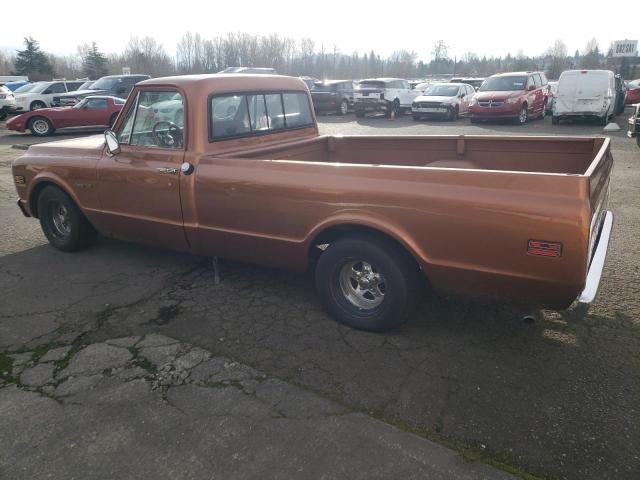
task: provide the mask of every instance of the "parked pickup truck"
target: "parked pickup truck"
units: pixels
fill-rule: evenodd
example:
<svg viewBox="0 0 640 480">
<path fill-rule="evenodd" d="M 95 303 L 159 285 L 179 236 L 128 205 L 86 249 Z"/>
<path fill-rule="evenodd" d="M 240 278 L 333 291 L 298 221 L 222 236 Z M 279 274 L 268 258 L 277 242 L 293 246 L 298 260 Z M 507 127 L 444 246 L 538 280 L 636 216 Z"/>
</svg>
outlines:
<svg viewBox="0 0 640 480">
<path fill-rule="evenodd" d="M 98 233 L 118 238 L 182 251 L 301 271 L 313 266 L 320 299 L 335 319 L 356 328 L 382 332 L 403 322 L 426 282 L 441 294 L 497 298 L 528 306 L 564 309 L 577 300 L 588 303 L 596 296 L 614 218 L 607 208 L 610 173 L 613 165 L 609 138 L 565 137 L 429 136 L 319 136 L 308 89 L 302 80 L 285 76 L 203 75 L 150 79 L 135 86 L 113 128 L 104 135 L 34 145 L 12 165 L 19 206 L 25 216 L 37 217 L 51 245 L 66 252 L 87 247 Z M 169 100 L 182 103 L 183 121 L 168 120 L 155 106 Z"/>
</svg>

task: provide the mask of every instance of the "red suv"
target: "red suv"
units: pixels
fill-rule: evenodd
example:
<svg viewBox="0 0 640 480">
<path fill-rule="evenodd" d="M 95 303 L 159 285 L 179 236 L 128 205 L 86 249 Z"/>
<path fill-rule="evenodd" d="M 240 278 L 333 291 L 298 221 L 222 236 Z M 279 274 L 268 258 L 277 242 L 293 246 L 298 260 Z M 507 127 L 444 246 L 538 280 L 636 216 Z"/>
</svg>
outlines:
<svg viewBox="0 0 640 480">
<path fill-rule="evenodd" d="M 469 110 L 472 122 L 474 123 L 480 120 L 497 119 L 513 119 L 522 125 L 531 117 L 544 117 L 545 113 L 548 91 L 548 83 L 544 72 L 514 72 L 494 75 L 485 80 L 476 93 L 470 104 Z"/>
</svg>

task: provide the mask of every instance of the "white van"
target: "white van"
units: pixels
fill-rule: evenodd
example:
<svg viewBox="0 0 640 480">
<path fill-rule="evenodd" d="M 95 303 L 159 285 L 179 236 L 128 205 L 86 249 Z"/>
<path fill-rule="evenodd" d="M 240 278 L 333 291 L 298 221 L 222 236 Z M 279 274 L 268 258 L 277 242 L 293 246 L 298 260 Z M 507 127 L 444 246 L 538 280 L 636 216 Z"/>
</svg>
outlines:
<svg viewBox="0 0 640 480">
<path fill-rule="evenodd" d="M 603 125 L 607 124 L 610 118 L 614 116 L 616 99 L 615 84 L 615 76 L 612 71 L 604 70 L 570 70 L 562 73 L 559 79 L 553 109 L 552 124 L 557 125 L 562 118 L 573 117 L 598 117 Z"/>
</svg>

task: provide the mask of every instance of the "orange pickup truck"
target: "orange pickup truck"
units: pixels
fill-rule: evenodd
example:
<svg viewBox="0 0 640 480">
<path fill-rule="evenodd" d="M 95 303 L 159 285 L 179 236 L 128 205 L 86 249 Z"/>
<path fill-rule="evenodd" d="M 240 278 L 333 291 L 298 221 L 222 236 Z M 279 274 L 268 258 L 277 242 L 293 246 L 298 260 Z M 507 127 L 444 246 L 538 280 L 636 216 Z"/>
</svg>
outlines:
<svg viewBox="0 0 640 480">
<path fill-rule="evenodd" d="M 323 304 L 336 319 L 355 328 L 381 332 L 402 323 L 426 281 L 437 292 L 449 295 L 480 296 L 505 300 L 529 307 L 564 309 L 576 300 L 588 303 L 595 297 L 606 256 L 614 216 L 607 209 L 610 173 L 613 165 L 609 138 L 454 136 L 319 136 L 308 89 L 303 81 L 291 77 L 254 75 L 205 75 L 153 79 L 136 84 L 113 129 L 102 135 L 32 146 L 12 167 L 23 214 L 38 218 L 51 245 L 68 252 L 89 246 L 96 233 L 162 247 L 295 270 L 314 268 L 318 291 Z"/>
</svg>

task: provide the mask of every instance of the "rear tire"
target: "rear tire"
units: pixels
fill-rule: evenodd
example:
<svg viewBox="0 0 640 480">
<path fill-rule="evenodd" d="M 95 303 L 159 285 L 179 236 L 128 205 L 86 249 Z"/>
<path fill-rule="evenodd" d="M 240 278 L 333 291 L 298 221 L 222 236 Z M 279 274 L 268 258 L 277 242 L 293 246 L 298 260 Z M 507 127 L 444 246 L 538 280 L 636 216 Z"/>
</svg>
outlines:
<svg viewBox="0 0 640 480">
<path fill-rule="evenodd" d="M 31 111 L 40 109 L 45 108 L 46 108 L 46 104 L 44 102 L 40 101 L 35 101 L 30 104 L 30 109 Z"/>
<path fill-rule="evenodd" d="M 47 136 L 52 135 L 55 131 L 51 123 L 46 117 L 41 116 L 37 116 L 29 119 L 28 127 L 32 134 L 39 137 L 43 137 Z"/>
<path fill-rule="evenodd" d="M 88 247 L 95 239 L 97 233 L 81 211 L 67 194 L 55 186 L 46 186 L 37 198 L 37 209 L 41 227 L 50 244 L 59 250 L 67 252 L 77 251 Z"/>
<path fill-rule="evenodd" d="M 419 272 L 412 258 L 398 246 L 387 239 L 374 237 L 348 236 L 335 241 L 322 253 L 318 261 L 315 274 L 316 284 L 321 301 L 330 314 L 339 322 L 353 328 L 374 332 L 383 332 L 399 326 L 404 323 L 415 305 L 420 284 L 419 279 Z"/>
</svg>

